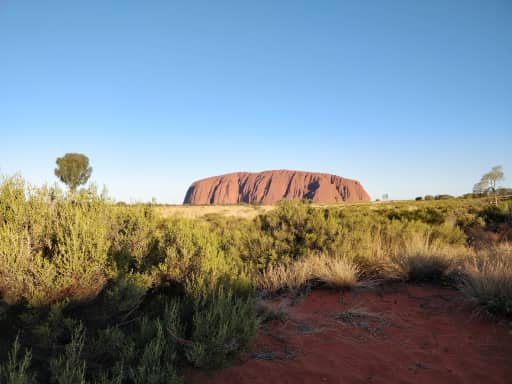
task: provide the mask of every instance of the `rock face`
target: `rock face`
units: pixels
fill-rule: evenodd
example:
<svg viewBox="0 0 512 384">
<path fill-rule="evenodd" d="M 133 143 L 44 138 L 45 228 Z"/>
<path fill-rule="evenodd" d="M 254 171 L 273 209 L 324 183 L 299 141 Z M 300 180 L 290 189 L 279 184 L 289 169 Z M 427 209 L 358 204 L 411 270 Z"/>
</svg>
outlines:
<svg viewBox="0 0 512 384">
<path fill-rule="evenodd" d="M 245 203 L 274 204 L 283 199 L 294 200 L 308 199 L 320 203 L 353 202 L 370 202 L 370 197 L 358 181 L 353 180 L 330 174 L 283 170 L 276 170 L 257 173 L 240 172 L 211 177 L 194 182 L 187 191 L 184 204 L 230 204 Z"/>
</svg>

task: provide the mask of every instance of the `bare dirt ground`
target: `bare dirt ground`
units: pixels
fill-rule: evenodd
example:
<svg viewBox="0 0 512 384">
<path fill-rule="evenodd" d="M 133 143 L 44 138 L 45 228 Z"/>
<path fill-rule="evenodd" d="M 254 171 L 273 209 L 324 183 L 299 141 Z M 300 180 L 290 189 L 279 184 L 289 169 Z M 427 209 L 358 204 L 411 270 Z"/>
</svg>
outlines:
<svg viewBox="0 0 512 384">
<path fill-rule="evenodd" d="M 254 348 L 235 365 L 217 372 L 192 371 L 186 374 L 187 382 L 194 383 L 385 383 L 512 383 L 512 325 L 503 320 L 489 318 L 457 291 L 446 288 L 423 286 L 397 285 L 357 293 L 316 290 L 296 303 L 291 298 L 281 298 L 265 303 L 275 309 L 277 319 L 264 323 Z"/>
</svg>

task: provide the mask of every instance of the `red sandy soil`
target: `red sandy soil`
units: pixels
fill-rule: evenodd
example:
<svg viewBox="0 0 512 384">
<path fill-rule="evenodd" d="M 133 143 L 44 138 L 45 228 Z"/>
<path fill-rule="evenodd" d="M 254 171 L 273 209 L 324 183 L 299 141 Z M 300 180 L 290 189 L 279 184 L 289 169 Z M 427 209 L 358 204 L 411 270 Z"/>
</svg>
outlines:
<svg viewBox="0 0 512 384">
<path fill-rule="evenodd" d="M 383 383 L 512 383 L 512 328 L 510 323 L 489 318 L 481 313 L 458 292 L 446 288 L 399 285 L 394 287 L 380 288 L 372 292 L 343 293 L 327 290 L 317 290 L 294 305 L 290 299 L 273 300 L 269 305 L 278 306 L 289 314 L 284 319 L 271 321 L 264 324 L 252 352 L 246 355 L 235 365 L 214 373 L 196 371 L 186 374 L 187 382 L 194 383 Z M 348 323 L 337 319 L 337 315 L 351 309 L 365 311 L 371 315 L 354 318 Z"/>
</svg>

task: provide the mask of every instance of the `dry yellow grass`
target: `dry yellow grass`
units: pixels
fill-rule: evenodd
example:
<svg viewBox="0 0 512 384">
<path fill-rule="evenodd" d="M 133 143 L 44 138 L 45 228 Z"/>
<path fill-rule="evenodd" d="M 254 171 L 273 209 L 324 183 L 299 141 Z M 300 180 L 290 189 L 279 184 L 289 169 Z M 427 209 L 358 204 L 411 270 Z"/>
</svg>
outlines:
<svg viewBox="0 0 512 384">
<path fill-rule="evenodd" d="M 471 264 L 466 266 L 466 273 L 462 283 L 462 290 L 493 312 L 498 312 L 510 315 L 512 312 L 512 243 L 504 243 L 496 246 L 486 251 L 478 253 Z"/>
<path fill-rule="evenodd" d="M 260 205 L 236 204 L 234 205 L 168 205 L 156 206 L 155 210 L 163 217 L 203 218 L 208 215 L 215 214 L 223 216 L 251 219 L 260 214 L 268 212 L 276 208 L 277 205 Z M 320 208 L 329 208 L 336 207 L 341 208 L 356 207 L 367 208 L 372 210 L 385 208 L 392 209 L 398 208 L 412 210 L 427 206 L 438 207 L 443 207 L 452 205 L 456 203 L 461 206 L 480 204 L 485 203 L 485 199 L 451 199 L 447 200 L 416 201 L 408 200 L 376 201 L 369 202 L 349 203 L 313 203 L 312 206 Z"/>
<path fill-rule="evenodd" d="M 258 205 L 237 204 L 233 205 L 168 205 L 156 206 L 155 209 L 158 214 L 165 218 L 171 217 L 196 218 L 203 218 L 208 215 L 217 215 L 249 219 L 256 217 L 257 215 L 266 213 L 276 208 L 279 205 Z M 358 205 L 370 205 L 373 203 L 337 203 L 335 204 L 312 204 L 312 206 L 320 208 L 339 207 L 344 207 Z"/>
<path fill-rule="evenodd" d="M 304 287 L 307 282 L 312 279 L 312 276 L 309 264 L 303 260 L 287 265 L 271 265 L 264 271 L 256 277 L 256 283 L 257 287 L 266 291 L 273 292 L 279 291 L 281 289 L 297 290 Z"/>
<path fill-rule="evenodd" d="M 313 255 L 288 265 L 284 265 L 270 266 L 256 278 L 256 283 L 258 288 L 273 292 L 283 289 L 296 290 L 304 287 L 307 283 L 313 279 L 318 279 L 332 287 L 337 288 L 354 288 L 358 283 L 358 276 L 359 272 L 357 266 L 349 260 L 339 257 L 324 255 Z"/>
<path fill-rule="evenodd" d="M 274 205 L 245 205 L 175 205 L 159 206 L 155 207 L 156 212 L 161 216 L 165 218 L 171 217 L 196 218 L 204 218 L 205 216 L 214 214 L 224 216 L 251 219 L 259 215 L 273 210 L 276 206 Z"/>
<path fill-rule="evenodd" d="M 448 277 L 458 270 L 463 260 L 467 259 L 472 256 L 472 251 L 466 247 L 462 246 L 458 247 L 442 245 L 430 242 L 428 238 L 418 235 L 410 240 L 396 255 L 391 257 L 391 262 L 396 268 L 397 277 L 401 278 L 408 281 L 436 281 Z"/>
<path fill-rule="evenodd" d="M 320 255 L 312 258 L 314 276 L 334 288 L 354 288 L 358 283 L 358 279 L 359 269 L 354 263 L 347 259 L 340 257 L 331 257 L 324 255 Z"/>
<path fill-rule="evenodd" d="M 200 218 L 210 215 L 216 215 L 248 219 L 252 219 L 258 215 L 266 213 L 276 208 L 278 205 L 259 205 L 238 204 L 234 205 L 167 205 L 155 206 L 156 211 L 162 218 L 176 217 L 187 218 L 191 219 Z M 379 202 L 369 202 L 367 203 L 356 203 L 312 204 L 312 206 L 320 208 L 359 206 L 370 206 L 375 205 L 381 206 L 387 203 Z"/>
</svg>

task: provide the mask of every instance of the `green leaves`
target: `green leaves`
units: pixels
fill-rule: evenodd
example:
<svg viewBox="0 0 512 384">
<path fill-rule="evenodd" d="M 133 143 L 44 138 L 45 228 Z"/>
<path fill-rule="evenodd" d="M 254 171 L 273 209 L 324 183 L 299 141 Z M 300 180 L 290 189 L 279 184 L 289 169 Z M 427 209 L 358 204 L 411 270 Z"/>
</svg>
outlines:
<svg viewBox="0 0 512 384">
<path fill-rule="evenodd" d="M 255 339 L 259 325 L 256 313 L 254 298 L 250 295 L 239 297 L 228 287 L 220 285 L 209 293 L 204 295 L 196 300 L 193 319 L 192 343 L 188 345 L 186 351 L 187 359 L 197 367 L 206 368 L 219 368 L 238 357 L 240 353 L 248 348 Z"/>
<path fill-rule="evenodd" d="M 21 347 L 19 340 L 19 334 L 18 334 L 13 344 L 8 356 L 8 360 L 4 363 L 0 365 L 0 382 L 7 384 L 28 384 L 32 383 L 33 377 L 28 371 L 31 363 L 32 356 L 30 351 L 26 351 L 22 356 Z"/>
<path fill-rule="evenodd" d="M 50 368 L 55 383 L 60 384 L 86 384 L 85 377 L 86 363 L 82 356 L 82 351 L 84 347 L 85 339 L 85 330 L 82 324 L 79 324 L 74 330 L 70 343 L 66 345 L 64 351 L 57 357 L 50 361 Z"/>
<path fill-rule="evenodd" d="M 92 167 L 89 166 L 89 158 L 83 154 L 75 153 L 68 153 L 61 157 L 57 158 L 56 163 L 57 163 L 57 167 L 54 172 L 57 177 L 70 188 L 73 193 L 78 186 L 86 183 L 90 177 L 92 172 Z"/>
<path fill-rule="evenodd" d="M 495 203 L 497 203 L 497 197 L 496 193 L 497 183 L 504 180 L 504 174 L 502 166 L 493 166 L 491 171 L 483 175 L 480 181 L 474 185 L 473 190 L 474 193 L 480 193 L 478 194 L 489 192 L 493 192 L 495 199 Z"/>
</svg>

